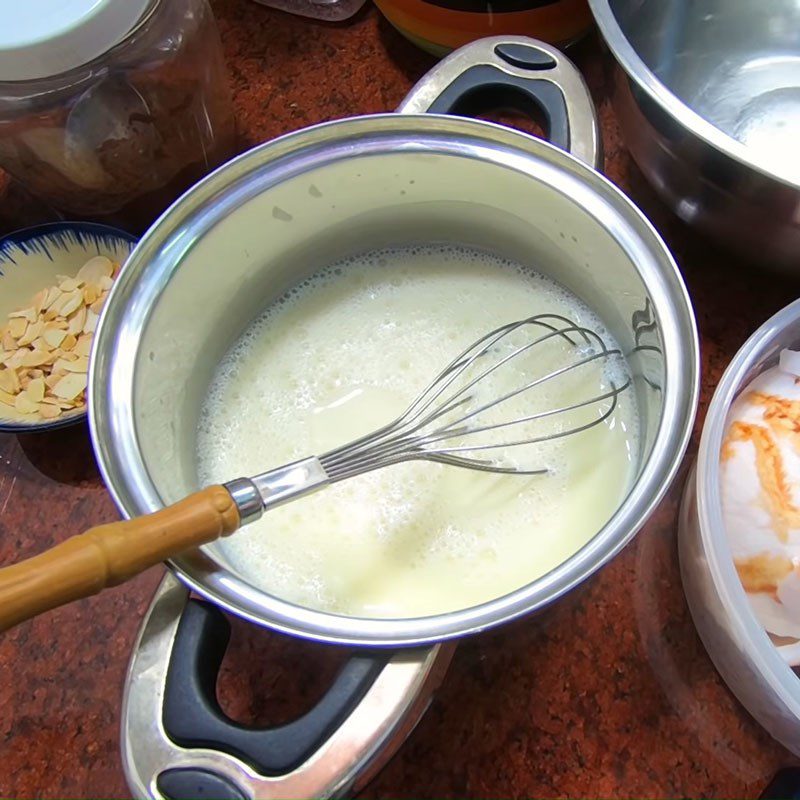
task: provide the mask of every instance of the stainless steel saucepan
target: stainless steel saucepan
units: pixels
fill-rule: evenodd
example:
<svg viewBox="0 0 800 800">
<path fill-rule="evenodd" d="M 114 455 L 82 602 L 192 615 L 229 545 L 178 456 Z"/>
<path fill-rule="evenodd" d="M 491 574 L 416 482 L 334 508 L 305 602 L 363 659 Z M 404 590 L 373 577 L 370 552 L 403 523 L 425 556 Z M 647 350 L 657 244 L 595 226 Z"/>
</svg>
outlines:
<svg viewBox="0 0 800 800">
<path fill-rule="evenodd" d="M 634 159 L 658 192 L 679 216 L 758 264 L 769 264 L 796 273 L 800 268 L 800 152 L 797 145 L 800 120 L 800 5 L 794 0 L 771 0 L 765 4 L 748 0 L 647 0 L 588 0 L 601 31 L 620 66 L 615 77 L 614 102 L 626 142 Z"/>
<path fill-rule="evenodd" d="M 177 201 L 146 234 L 129 259 L 108 300 L 96 337 L 89 386 L 92 439 L 105 481 L 125 517 L 147 514 L 198 489 L 195 456 L 197 422 L 207 387 L 218 363 L 246 326 L 290 287 L 331 261 L 374 247 L 445 240 L 482 248 L 533 266 L 559 281 L 595 310 L 624 349 L 632 368 L 643 430 L 634 485 L 610 521 L 576 554 L 552 572 L 501 598 L 451 613 L 415 619 L 365 619 L 332 614 L 293 605 L 254 586 L 229 563 L 220 547 L 210 544 L 174 560 L 170 566 L 185 583 L 229 611 L 260 624 L 318 640 L 367 645 L 411 645 L 437 641 L 485 629 L 544 606 L 577 585 L 616 554 L 632 538 L 666 490 L 684 452 L 694 417 L 698 385 L 698 346 L 692 309 L 679 273 L 663 242 L 634 204 L 595 170 L 599 144 L 591 99 L 577 70 L 557 50 L 521 36 L 483 40 L 452 54 L 418 84 L 397 113 L 348 119 L 305 129 L 261 145 L 221 167 Z M 486 102 L 543 109 L 555 145 L 488 122 L 421 112 L 468 112 Z M 267 424 L 268 409 L 253 409 L 252 426 Z"/>
</svg>

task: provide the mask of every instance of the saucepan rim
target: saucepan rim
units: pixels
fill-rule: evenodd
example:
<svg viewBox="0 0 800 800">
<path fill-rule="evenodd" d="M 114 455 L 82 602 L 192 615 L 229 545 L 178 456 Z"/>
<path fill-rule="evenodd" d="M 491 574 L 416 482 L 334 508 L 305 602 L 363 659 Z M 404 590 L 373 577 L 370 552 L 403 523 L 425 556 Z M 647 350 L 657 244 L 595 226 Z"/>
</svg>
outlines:
<svg viewBox="0 0 800 800">
<path fill-rule="evenodd" d="M 499 163 L 545 168 L 599 202 L 607 200 L 634 236 L 640 261 L 630 257 L 653 299 L 653 311 L 664 336 L 664 356 L 669 369 L 662 396 L 661 416 L 651 452 L 632 490 L 613 517 L 589 543 L 551 573 L 507 595 L 472 608 L 446 614 L 406 620 L 347 617 L 296 606 L 250 586 L 199 551 L 169 564 L 185 583 L 229 611 L 251 621 L 306 638 L 335 643 L 374 646 L 420 645 L 473 633 L 510 620 L 548 604 L 594 573 L 630 541 L 665 493 L 679 467 L 692 430 L 699 387 L 699 349 L 692 305 L 676 264 L 657 232 L 638 208 L 611 182 L 575 157 L 546 142 L 517 131 L 480 120 L 433 114 L 410 115 L 387 114 L 350 118 L 305 128 L 251 149 L 209 175 L 167 210 L 135 248 L 109 296 L 97 333 L 90 374 L 90 430 L 101 473 L 118 507 L 126 516 L 154 510 L 152 484 L 146 473 L 130 474 L 138 468 L 124 461 L 125 448 L 135 448 L 135 441 L 123 442 L 111 420 L 116 388 L 112 372 L 123 368 L 113 361 L 118 325 L 129 308 L 127 295 L 147 266 L 147 257 L 178 230 L 193 208 L 216 200 L 226 184 L 235 183 L 251 171 L 284 162 L 286 153 L 301 154 L 319 142 L 341 157 L 356 147 L 368 147 L 393 141 L 399 147 L 426 146 L 426 141 L 449 142 L 457 154 L 477 157 L 478 152 L 495 152 Z M 120 384 L 132 390 L 133 355 L 129 374 L 120 372 Z M 114 412 L 126 414 L 132 425 L 132 410 L 116 408 Z"/>
</svg>

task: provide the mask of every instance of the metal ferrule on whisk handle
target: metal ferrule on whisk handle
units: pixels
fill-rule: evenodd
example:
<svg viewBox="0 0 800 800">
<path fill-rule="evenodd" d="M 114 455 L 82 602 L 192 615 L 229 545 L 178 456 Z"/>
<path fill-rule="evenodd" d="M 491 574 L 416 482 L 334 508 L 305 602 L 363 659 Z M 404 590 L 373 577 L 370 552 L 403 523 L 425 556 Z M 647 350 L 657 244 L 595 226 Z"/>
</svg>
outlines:
<svg viewBox="0 0 800 800">
<path fill-rule="evenodd" d="M 223 484 L 234 500 L 239 510 L 242 526 L 260 518 L 264 511 L 320 489 L 332 481 L 317 457 L 309 457 L 261 474 L 253 478 L 239 478 Z"/>
</svg>

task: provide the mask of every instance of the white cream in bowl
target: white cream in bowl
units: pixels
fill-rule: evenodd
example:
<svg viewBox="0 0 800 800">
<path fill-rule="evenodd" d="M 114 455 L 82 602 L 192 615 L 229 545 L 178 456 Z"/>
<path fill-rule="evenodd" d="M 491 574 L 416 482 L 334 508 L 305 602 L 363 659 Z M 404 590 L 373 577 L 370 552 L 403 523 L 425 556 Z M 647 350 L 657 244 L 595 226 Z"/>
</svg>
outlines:
<svg viewBox="0 0 800 800">
<path fill-rule="evenodd" d="M 309 607 L 352 615 L 387 618 L 423 616 L 471 606 L 513 591 L 558 566 L 589 541 L 619 506 L 632 480 L 638 449 L 638 423 L 633 391 L 626 390 L 609 419 L 581 434 L 539 446 L 526 456 L 551 471 L 543 476 L 495 475 L 425 462 L 402 463 L 342 482 L 274 510 L 221 545 L 234 567 L 252 583 L 282 598 Z M 540 313 L 556 312 L 598 331 L 611 347 L 614 341 L 589 309 L 562 287 L 523 268 L 472 250 L 441 246 L 382 251 L 335 265 L 293 290 L 244 333 L 217 371 L 203 412 L 198 447 L 200 480 L 206 484 L 251 474 L 339 446 L 396 418 L 445 365 L 476 339 L 500 325 Z M 569 404 L 575 384 L 550 382 L 530 401 L 541 406 Z M 595 383 L 598 395 L 608 386 L 607 365 L 597 365 L 580 379 Z M 556 346 L 541 352 L 542 370 L 565 356 Z M 554 432 L 565 423 L 555 417 L 549 424 Z"/>
<path fill-rule="evenodd" d="M 779 365 L 767 370 L 752 381 L 737 399 L 729 412 L 721 457 L 721 491 L 723 514 L 736 568 L 755 614 L 790 663 L 800 663 L 800 649 L 795 643 L 800 637 L 800 353 L 784 350 Z"/>
</svg>

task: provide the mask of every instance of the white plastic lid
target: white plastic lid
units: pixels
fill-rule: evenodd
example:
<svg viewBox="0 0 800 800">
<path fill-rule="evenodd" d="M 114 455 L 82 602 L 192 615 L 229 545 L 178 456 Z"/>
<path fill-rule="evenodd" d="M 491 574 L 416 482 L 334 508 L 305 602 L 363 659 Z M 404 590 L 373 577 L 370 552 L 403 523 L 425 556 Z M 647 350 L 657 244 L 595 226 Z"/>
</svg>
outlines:
<svg viewBox="0 0 800 800">
<path fill-rule="evenodd" d="M 5 0 L 0 18 L 0 81 L 19 81 L 53 76 L 86 63 L 107 51 L 125 37 L 143 15 L 152 0 L 13 0 Z"/>
</svg>

